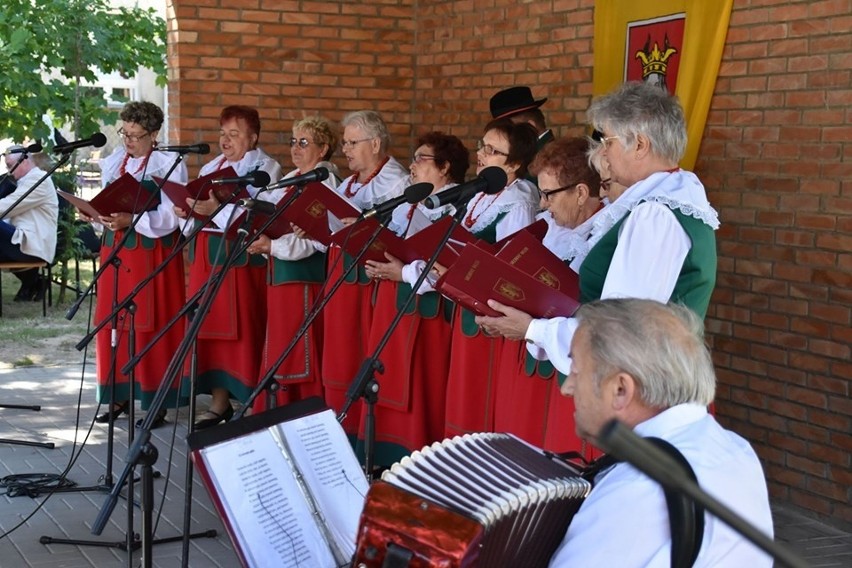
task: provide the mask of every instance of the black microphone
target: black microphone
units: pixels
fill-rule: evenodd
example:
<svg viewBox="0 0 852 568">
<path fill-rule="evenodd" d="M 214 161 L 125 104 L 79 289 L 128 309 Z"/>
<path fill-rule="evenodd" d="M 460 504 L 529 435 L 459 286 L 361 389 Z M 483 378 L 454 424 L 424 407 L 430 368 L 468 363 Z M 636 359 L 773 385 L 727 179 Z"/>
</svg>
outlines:
<svg viewBox="0 0 852 568">
<path fill-rule="evenodd" d="M 42 151 L 42 145 L 38 143 L 34 143 L 26 147 L 18 147 L 6 150 L 3 155 L 9 155 L 27 153 L 38 153 Z"/>
<path fill-rule="evenodd" d="M 173 152 L 181 154 L 189 154 L 189 153 L 205 155 L 210 153 L 210 146 L 204 142 L 199 144 L 168 146 L 159 146 L 154 149 L 161 151 Z"/>
<path fill-rule="evenodd" d="M 424 202 L 424 206 L 430 209 L 435 209 L 443 205 L 465 203 L 475 195 L 480 192 L 490 195 L 497 193 L 506 187 L 507 175 L 503 169 L 496 166 L 489 166 L 481 171 L 479 175 L 474 179 L 434 195 L 429 196 Z"/>
<path fill-rule="evenodd" d="M 98 132 L 89 138 L 54 146 L 53 151 L 55 153 L 63 153 L 63 154 L 72 152 L 77 149 L 92 146 L 99 148 L 104 146 L 107 141 L 106 136 L 102 133 Z"/>
<path fill-rule="evenodd" d="M 313 170 L 301 175 L 288 178 L 284 178 L 273 184 L 266 186 L 265 190 L 272 190 L 290 186 L 303 184 L 311 182 L 320 182 L 329 178 L 329 170 L 324 167 L 318 167 Z"/>
<path fill-rule="evenodd" d="M 255 170 L 243 176 L 232 178 L 218 178 L 211 181 L 210 183 L 214 185 L 231 184 L 237 184 L 241 186 L 246 186 L 263 187 L 269 184 L 270 180 L 270 177 L 268 173 L 262 170 Z"/>
<path fill-rule="evenodd" d="M 405 189 L 402 195 L 384 202 L 372 208 L 361 213 L 360 217 L 366 219 L 378 215 L 383 215 L 394 210 L 395 208 L 404 203 L 414 204 L 419 202 L 428 197 L 434 188 L 433 184 L 426 182 L 422 182 L 413 185 Z"/>
<path fill-rule="evenodd" d="M 258 199 L 242 199 L 237 202 L 238 204 L 246 209 L 265 215 L 272 215 L 276 209 L 276 205 L 270 202 Z"/>
</svg>

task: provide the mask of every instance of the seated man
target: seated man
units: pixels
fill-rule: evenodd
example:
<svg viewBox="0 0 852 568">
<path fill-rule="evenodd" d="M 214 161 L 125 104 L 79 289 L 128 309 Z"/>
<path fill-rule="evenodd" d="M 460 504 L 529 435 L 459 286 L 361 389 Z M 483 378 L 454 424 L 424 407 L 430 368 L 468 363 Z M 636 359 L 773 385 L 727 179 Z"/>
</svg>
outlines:
<svg viewBox="0 0 852 568">
<path fill-rule="evenodd" d="M 58 210 L 58 198 L 52 181 L 49 177 L 31 192 L 0 221 L 0 262 L 53 262 L 57 240 Z M 0 199 L 0 214 L 13 205 L 21 196 L 26 194 L 46 173 L 35 164 L 34 157 L 27 154 L 6 154 L 4 158 L 7 169 L 17 181 L 17 187 L 13 192 Z M 40 280 L 38 268 L 14 272 L 23 284 L 15 297 L 15 301 L 40 300 L 44 293 L 48 282 Z M 9 149 L 21 149 L 19 145 Z"/>
<path fill-rule="evenodd" d="M 702 324 L 696 315 L 684 307 L 637 299 L 610 299 L 583 305 L 578 312 L 579 327 L 571 345 L 572 369 L 561 391 L 574 398 L 577 435 L 592 442 L 604 424 L 615 417 L 641 436 L 662 438 L 679 450 L 695 472 L 700 487 L 771 537 L 773 528 L 764 473 L 756 455 L 746 440 L 720 426 L 706 409 L 715 394 L 715 374 L 710 355 L 703 342 Z M 671 559 L 671 531 L 665 496 L 661 486 L 627 463 L 617 463 L 596 475 L 593 489 L 574 518 L 556 554 L 552 557 L 551 566 L 669 567 Z M 694 567 L 729 566 L 772 567 L 772 558 L 713 515 L 706 513 L 702 544 Z"/>
</svg>

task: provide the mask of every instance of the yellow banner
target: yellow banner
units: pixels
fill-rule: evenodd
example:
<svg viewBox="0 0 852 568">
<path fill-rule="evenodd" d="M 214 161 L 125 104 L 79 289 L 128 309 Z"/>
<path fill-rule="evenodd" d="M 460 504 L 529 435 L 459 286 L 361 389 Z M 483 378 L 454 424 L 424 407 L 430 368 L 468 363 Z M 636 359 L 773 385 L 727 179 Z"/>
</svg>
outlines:
<svg viewBox="0 0 852 568">
<path fill-rule="evenodd" d="M 733 0 L 600 0 L 595 3 L 594 53 L 595 57 L 593 87 L 595 95 L 606 93 L 626 80 L 642 80 L 665 84 L 669 91 L 678 96 L 683 106 L 687 122 L 688 142 L 686 152 L 680 164 L 684 169 L 692 170 L 696 161 L 717 77 L 728 28 Z"/>
</svg>

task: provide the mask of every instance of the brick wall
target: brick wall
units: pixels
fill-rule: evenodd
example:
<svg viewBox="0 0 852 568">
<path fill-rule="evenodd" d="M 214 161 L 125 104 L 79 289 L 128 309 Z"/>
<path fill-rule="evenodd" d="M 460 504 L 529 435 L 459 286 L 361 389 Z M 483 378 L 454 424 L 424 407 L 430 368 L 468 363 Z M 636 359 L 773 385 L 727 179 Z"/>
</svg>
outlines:
<svg viewBox="0 0 852 568">
<path fill-rule="evenodd" d="M 696 170 L 706 184 L 710 198 L 719 210 L 723 225 L 718 234 L 720 256 L 718 282 L 708 317 L 720 385 L 718 412 L 721 419 L 751 440 L 763 459 L 773 495 L 823 515 L 852 523 L 852 460 L 852 405 L 850 401 L 852 326 L 852 114 L 852 1 L 743 1 L 736 0 L 720 72 Z"/>
<path fill-rule="evenodd" d="M 852 102 L 852 2 L 848 0 L 735 0 L 728 39 L 697 168 L 721 214 L 719 280 L 707 320 L 720 382 L 717 410 L 721 421 L 750 438 L 765 463 L 773 496 L 852 524 L 852 461 L 852 405 L 850 401 L 852 325 L 852 129 L 849 125 Z M 318 112 L 336 121 L 351 109 L 372 108 L 383 112 L 394 137 L 392 153 L 407 164 L 415 136 L 435 128 L 459 135 L 471 149 L 488 117 L 488 96 L 510 84 L 529 84 L 535 95 L 550 98 L 543 110 L 558 135 L 580 135 L 591 93 L 593 0 L 374 0 L 352 1 L 241 0 L 239 9 L 221 0 L 170 0 L 170 111 L 174 140 L 216 142 L 218 111 L 228 103 L 256 104 L 263 118 L 262 145 L 288 167 L 287 141 L 293 119 Z"/>
</svg>

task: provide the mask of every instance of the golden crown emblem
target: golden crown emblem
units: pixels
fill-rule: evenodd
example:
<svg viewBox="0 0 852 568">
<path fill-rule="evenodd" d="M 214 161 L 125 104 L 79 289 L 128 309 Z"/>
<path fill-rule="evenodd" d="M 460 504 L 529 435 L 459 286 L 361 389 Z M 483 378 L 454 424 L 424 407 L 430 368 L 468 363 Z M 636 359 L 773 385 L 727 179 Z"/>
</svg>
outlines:
<svg viewBox="0 0 852 568">
<path fill-rule="evenodd" d="M 649 75 L 656 74 L 666 76 L 667 63 L 670 57 L 679 52 L 677 49 L 669 45 L 668 36 L 666 35 L 664 41 L 664 49 L 661 51 L 655 41 L 652 49 L 650 46 L 651 40 L 649 35 L 644 47 L 635 53 L 634 57 L 640 60 L 642 65 L 642 76 L 644 81 Z"/>
</svg>

